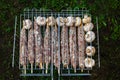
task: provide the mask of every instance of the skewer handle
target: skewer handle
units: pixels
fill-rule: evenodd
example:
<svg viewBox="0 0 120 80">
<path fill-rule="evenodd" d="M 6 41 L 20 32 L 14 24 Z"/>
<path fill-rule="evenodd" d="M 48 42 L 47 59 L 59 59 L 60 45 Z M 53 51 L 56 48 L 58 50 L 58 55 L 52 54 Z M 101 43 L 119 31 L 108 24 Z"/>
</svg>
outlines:
<svg viewBox="0 0 120 80">
<path fill-rule="evenodd" d="M 76 72 L 76 67 L 74 70 L 75 74 Z"/>
<path fill-rule="evenodd" d="M 60 76 L 60 69 L 58 69 L 58 73 Z"/>
<path fill-rule="evenodd" d="M 46 71 L 45 71 L 47 75 L 48 71 L 48 64 L 46 64 Z"/>
<path fill-rule="evenodd" d="M 81 69 L 81 72 L 83 72 L 83 69 Z"/>
<path fill-rule="evenodd" d="M 33 62 L 31 65 L 31 73 L 33 73 Z"/>
<path fill-rule="evenodd" d="M 40 69 L 44 68 L 43 67 L 41 62 L 39 65 Z"/>
<path fill-rule="evenodd" d="M 24 70 L 24 74 L 26 74 L 26 65 L 23 66 Z"/>
<path fill-rule="evenodd" d="M 67 64 L 67 70 L 69 68 Z"/>
</svg>

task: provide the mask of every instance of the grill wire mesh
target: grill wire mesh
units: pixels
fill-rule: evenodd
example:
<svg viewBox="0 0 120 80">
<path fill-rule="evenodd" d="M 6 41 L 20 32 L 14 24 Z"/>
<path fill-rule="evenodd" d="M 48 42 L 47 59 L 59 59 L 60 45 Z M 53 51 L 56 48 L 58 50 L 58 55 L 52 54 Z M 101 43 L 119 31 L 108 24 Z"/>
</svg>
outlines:
<svg viewBox="0 0 120 80">
<path fill-rule="evenodd" d="M 54 18 L 61 17 L 66 17 L 71 16 L 76 17 L 80 16 L 79 17 L 83 18 L 84 14 L 87 14 L 91 16 L 91 15 L 88 10 L 83 10 L 85 9 L 79 10 L 80 9 L 72 10 L 63 10 L 60 12 L 54 12 L 50 10 L 38 9 L 40 10 L 36 9 L 25 9 L 23 13 L 24 14 L 20 14 L 20 18 L 19 21 L 21 22 L 17 22 L 17 16 L 15 19 L 15 26 L 14 37 L 13 50 L 13 54 L 12 65 L 14 68 L 15 62 L 16 64 L 15 59 L 17 55 L 18 57 L 19 53 L 16 49 L 15 50 L 16 44 L 19 39 L 17 40 L 16 40 L 17 38 L 16 37 L 17 33 L 20 33 L 22 26 L 23 23 L 22 22 L 23 20 L 28 19 L 32 20 L 32 24 L 34 21 L 34 17 L 41 16 L 46 17 L 46 18 L 50 16 L 53 16 Z M 51 80 L 53 80 L 54 75 L 54 71 L 57 70 L 54 66 L 53 61 L 53 57 L 51 59 L 51 62 L 49 66 L 48 72 L 46 75 L 45 70 L 45 65 L 43 65 L 43 69 L 38 68 L 36 65 L 37 64 L 34 64 L 33 69 L 33 73 L 30 73 L 31 68 L 29 63 L 28 62 L 27 60 L 27 69 L 26 67 L 27 72 L 25 75 L 23 72 L 19 75 L 22 76 L 51 76 Z M 81 72 L 81 70 L 78 66 L 75 74 L 72 67 L 70 64 L 68 68 L 64 68 L 62 64 L 61 65 L 59 61 L 60 67 L 60 74 L 58 75 L 58 79 L 60 79 L 60 76 L 89 76 L 91 75 L 89 71 L 93 69 L 91 68 L 84 68 L 84 72 Z M 89 44 L 86 41 L 85 47 L 89 46 L 87 45 L 94 45 L 96 49 L 96 53 L 94 57 L 96 65 L 96 66 L 100 67 L 100 59 L 99 42 L 99 36 L 98 23 L 98 19 L 97 16 L 94 22 L 94 31 L 96 35 L 96 38 L 94 42 L 92 42 Z M 59 48 L 58 46 L 59 52 L 59 57 L 58 57 L 60 60 L 60 36 L 61 28 L 62 27 L 58 26 L 58 40 Z M 44 34 L 46 27 L 46 26 L 43 26 L 42 29 L 42 35 L 44 38 Z M 23 71 L 23 67 L 21 66 L 19 61 L 17 59 L 17 63 L 19 63 L 19 68 L 22 72 Z M 52 33 L 52 26 L 50 29 Z M 85 57 L 88 57 L 86 54 Z M 92 56 L 89 58 L 93 58 Z M 19 25 L 16 24 L 19 23 Z M 53 54 L 51 55 L 53 56 Z"/>
</svg>

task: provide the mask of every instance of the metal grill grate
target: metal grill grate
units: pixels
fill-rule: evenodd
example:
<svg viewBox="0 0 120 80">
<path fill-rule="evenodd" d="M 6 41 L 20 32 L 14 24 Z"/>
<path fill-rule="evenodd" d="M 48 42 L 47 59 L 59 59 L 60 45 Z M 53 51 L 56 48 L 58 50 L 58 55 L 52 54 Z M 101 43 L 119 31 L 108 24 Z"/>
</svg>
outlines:
<svg viewBox="0 0 120 80">
<path fill-rule="evenodd" d="M 15 19 L 15 28 L 14 37 L 13 52 L 13 57 L 12 64 L 13 68 L 15 64 L 13 63 L 15 62 L 14 59 L 18 53 L 16 54 L 14 53 L 19 52 L 15 50 L 16 44 L 16 34 L 17 32 L 20 33 L 22 25 L 22 21 L 25 19 L 29 19 L 33 21 L 31 22 L 34 22 L 34 17 L 41 16 L 47 17 L 52 16 L 56 18 L 61 16 L 64 17 L 72 16 L 75 17 L 79 16 L 79 17 L 83 18 L 84 14 L 87 14 L 91 16 L 91 13 L 90 15 L 88 10 L 82 10 L 84 9 L 80 10 L 79 9 L 73 10 L 63 10 L 60 12 L 54 12 L 50 10 L 46 10 L 40 9 L 41 10 L 35 9 L 25 9 L 23 13 L 24 14 L 20 14 L 20 20 L 19 25 L 17 25 L 18 21 L 17 23 L 17 16 Z M 27 73 L 25 74 L 21 73 L 23 74 L 20 74 L 20 76 L 51 76 L 51 80 L 53 80 L 54 73 L 53 73 L 56 68 L 54 66 L 53 61 L 53 57 L 51 58 L 52 59 L 49 67 L 47 75 L 45 72 L 45 66 L 43 65 L 44 68 L 42 69 L 39 68 L 35 65 L 37 64 L 34 64 L 33 69 L 33 73 L 30 73 L 31 67 L 30 69 L 30 65 L 27 60 Z M 58 63 L 60 64 L 60 73 L 58 79 L 60 79 L 60 76 L 88 76 L 92 75 L 88 72 L 93 69 L 91 68 L 84 68 L 84 72 L 81 73 L 80 71 L 82 70 L 79 68 L 75 69 L 78 71 L 75 73 L 74 74 L 73 69 L 71 65 L 69 65 L 68 69 L 64 68 L 62 64 Z M 96 66 L 97 64 L 99 68 L 100 66 L 100 58 L 99 43 L 99 36 L 98 23 L 98 19 L 97 16 L 95 21 L 97 21 L 93 24 L 95 24 L 95 28 L 94 26 L 95 30 L 94 31 L 97 37 L 95 41 L 92 44 L 92 41 L 89 45 L 86 41 L 86 45 L 84 46 L 92 45 L 90 46 L 94 45 L 96 48 L 96 60 L 95 58 L 96 62 Z M 59 60 L 60 58 L 60 38 L 61 34 L 60 36 L 61 27 L 59 25 L 58 27 L 58 36 L 59 48 L 58 46 L 59 50 Z M 46 28 L 45 25 L 42 30 L 43 30 L 42 33 L 44 37 L 44 32 Z M 20 61 L 19 63 L 19 68 L 22 72 L 23 69 L 20 65 Z M 51 28 L 51 33 L 52 31 L 52 26 Z M 88 57 L 87 54 L 86 57 Z M 93 58 L 92 55 L 91 58 Z M 53 56 L 53 53 L 52 55 Z"/>
</svg>

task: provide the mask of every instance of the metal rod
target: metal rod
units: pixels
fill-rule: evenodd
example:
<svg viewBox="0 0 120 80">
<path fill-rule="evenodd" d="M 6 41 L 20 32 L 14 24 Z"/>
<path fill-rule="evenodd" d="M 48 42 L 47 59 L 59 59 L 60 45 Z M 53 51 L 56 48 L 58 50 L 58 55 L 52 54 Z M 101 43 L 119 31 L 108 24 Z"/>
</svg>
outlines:
<svg viewBox="0 0 120 80">
<path fill-rule="evenodd" d="M 36 74 L 32 73 L 34 74 L 20 74 L 20 76 L 50 76 L 50 74 Z"/>
<path fill-rule="evenodd" d="M 21 18 L 23 15 L 24 14 L 20 14 L 20 27 L 19 25 L 20 31 L 18 32 L 21 32 L 22 25 Z"/>
<path fill-rule="evenodd" d="M 12 67 L 14 67 L 14 63 L 15 51 L 15 46 L 16 42 L 15 44 L 16 40 L 16 31 L 17 19 L 17 15 L 15 18 L 15 25 L 14 29 L 15 27 L 14 32 L 14 37 L 13 50 L 13 54 L 12 63 Z"/>
<path fill-rule="evenodd" d="M 43 27 L 43 32 L 45 29 L 45 24 Z M 45 12 L 43 12 L 43 16 L 45 16 Z M 42 33 L 43 35 L 43 39 L 44 37 L 44 32 Z M 44 69 L 42 71 L 43 75 L 44 73 Z M 43 63 L 43 65 L 43 69 L 45 66 Z M 41 8 L 40 11 L 41 13 Z M 43 59 L 44 61 L 44 56 Z M 40 15 L 41 17 L 41 14 Z M 44 42 L 43 41 L 43 43 L 44 43 Z"/>
<path fill-rule="evenodd" d="M 20 13 L 20 33 L 21 31 L 21 19 L 22 15 Z M 19 58 L 19 70 L 20 68 L 20 57 Z M 20 52 L 19 51 L 19 56 L 20 56 Z M 20 48 L 20 43 L 19 46 Z M 20 35 L 19 36 L 20 38 Z M 19 40 L 20 42 L 20 39 Z"/>
<path fill-rule="evenodd" d="M 92 42 L 90 42 L 90 46 L 92 46 Z M 92 34 L 89 35 L 92 37 Z M 92 59 L 92 55 L 90 58 Z M 91 18 L 91 15 L 90 16 Z M 92 67 L 91 68 L 92 70 Z"/>
<path fill-rule="evenodd" d="M 28 57 L 26 57 L 27 67 L 26 66 L 27 70 L 29 67 L 29 62 Z M 27 42 L 28 40 L 29 29 L 25 30 L 27 31 Z M 29 18 L 28 17 L 29 11 L 27 15 L 26 16 L 28 20 Z M 28 11 L 27 8 L 26 10 Z M 25 19 L 26 19 L 26 18 L 25 17 Z M 27 43 L 27 45 L 28 45 L 28 44 Z M 28 48 L 28 47 L 27 46 L 27 48 Z"/>
<path fill-rule="evenodd" d="M 92 75 L 88 73 L 78 74 L 74 74 L 70 73 L 72 74 L 61 74 L 61 76 L 90 76 Z"/>
<path fill-rule="evenodd" d="M 44 70 L 45 68 L 42 69 L 38 68 L 34 69 L 36 68 L 32 69 L 35 70 Z M 29 68 L 27 69 L 25 70 L 32 70 Z M 22 68 L 19 70 L 23 70 L 23 68 Z"/>
<path fill-rule="evenodd" d="M 99 35 L 98 22 L 98 18 L 96 16 L 96 20 L 97 32 L 97 37 L 98 49 L 98 65 L 100 68 L 100 48 L 99 45 L 100 47 L 99 40 Z"/>
<path fill-rule="evenodd" d="M 35 20 L 37 17 L 37 12 L 36 14 L 37 10 L 35 10 L 35 16 L 33 20 L 35 21 Z M 35 70 L 36 68 L 36 58 L 35 60 Z M 36 57 L 36 51 L 35 53 L 35 59 Z M 32 23 L 34 24 L 34 22 Z M 32 15 L 32 17 L 33 17 L 33 16 Z M 33 27 L 34 27 L 34 26 L 33 25 Z"/>
<path fill-rule="evenodd" d="M 89 70 L 93 70 L 90 68 L 85 68 L 83 69 L 84 71 Z M 44 70 L 45 68 L 42 69 L 38 68 L 34 69 L 36 68 L 32 69 L 35 70 Z M 63 71 L 64 70 L 68 70 L 69 69 L 62 69 L 63 68 L 59 69 Z M 78 70 L 82 70 L 79 68 L 75 69 Z M 20 68 L 20 70 L 25 70 L 22 68 Z M 73 70 L 72 68 L 68 68 L 70 69 L 69 70 Z M 28 70 L 32 70 L 30 69 L 25 69 Z M 62 73 L 62 72 L 61 71 L 61 73 Z"/>
<path fill-rule="evenodd" d="M 53 53 L 51 53 L 52 54 L 51 57 L 52 59 L 51 59 L 51 80 L 53 80 Z M 52 29 L 51 29 L 52 31 L 51 31 L 51 35 L 52 35 L 52 31 L 53 31 L 53 26 L 51 26 Z M 51 16 L 53 16 L 53 14 L 51 13 Z M 52 46 L 54 46 L 52 45 Z M 52 39 L 52 38 L 51 38 Z M 51 40 L 52 41 L 52 40 Z M 53 51 L 52 52 L 53 52 Z"/>
<path fill-rule="evenodd" d="M 31 63 L 31 73 L 35 72 L 33 71 L 34 65 L 34 64 L 35 63 Z M 32 13 L 32 29 L 34 29 L 34 20 L 33 22 L 34 18 Z M 29 14 L 28 15 L 28 20 L 30 18 Z M 32 32 L 34 37 L 34 30 Z M 28 9 L 28 14 L 29 12 L 30 10 Z M 35 57 L 34 56 L 34 58 L 35 58 Z"/>
<path fill-rule="evenodd" d="M 27 68 L 25 64 L 23 67 L 24 69 L 23 72 L 25 75 L 26 73 L 26 69 L 28 68 L 28 64 L 26 56 L 25 59 L 27 64 Z M 24 15 L 23 14 L 24 17 L 24 21 L 26 17 L 25 18 L 26 15 L 24 11 Z M 24 9 L 25 12 L 26 9 Z"/>
<path fill-rule="evenodd" d="M 62 43 L 60 42 L 60 26 L 58 26 L 58 49 L 59 51 L 58 51 L 58 60 L 59 62 L 58 63 L 59 63 L 59 65 L 60 65 L 60 43 Z M 58 80 L 60 80 L 60 68 L 59 68 Z M 60 17 L 60 15 L 58 14 L 58 17 Z M 60 22 L 60 18 L 59 18 L 59 22 Z M 60 24 L 60 23 L 59 23 Z M 59 67 L 60 67 L 60 66 Z"/>
</svg>

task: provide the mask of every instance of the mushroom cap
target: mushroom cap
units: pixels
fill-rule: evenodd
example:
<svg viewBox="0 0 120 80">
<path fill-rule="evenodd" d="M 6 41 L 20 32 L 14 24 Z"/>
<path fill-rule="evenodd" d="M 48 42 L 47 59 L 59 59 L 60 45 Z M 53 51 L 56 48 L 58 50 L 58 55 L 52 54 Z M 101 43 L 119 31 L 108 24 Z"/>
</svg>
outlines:
<svg viewBox="0 0 120 80">
<path fill-rule="evenodd" d="M 46 18 L 44 17 L 38 16 L 36 19 L 36 23 L 40 26 L 44 26 L 46 23 Z"/>
<path fill-rule="evenodd" d="M 75 20 L 75 26 L 80 26 L 82 22 L 81 23 L 81 18 L 80 17 L 76 17 Z"/>
<path fill-rule="evenodd" d="M 32 21 L 30 19 L 27 19 L 23 20 L 23 27 L 26 29 L 30 29 L 32 26 Z"/>
<path fill-rule="evenodd" d="M 87 18 L 83 18 L 82 21 L 85 25 L 87 22 Z"/>
<path fill-rule="evenodd" d="M 83 17 L 82 21 L 84 24 L 89 23 L 90 23 L 92 19 L 91 18 L 91 17 L 86 14 L 85 16 L 84 14 L 84 19 Z"/>
<path fill-rule="evenodd" d="M 90 23 L 92 20 L 90 16 L 88 17 L 87 18 L 87 23 Z"/>
<path fill-rule="evenodd" d="M 66 18 L 65 23 L 66 21 L 66 26 L 73 26 L 74 22 L 75 22 L 74 17 L 70 16 Z"/>
<path fill-rule="evenodd" d="M 84 18 L 87 18 L 89 16 L 86 14 L 85 13 Z"/>
<path fill-rule="evenodd" d="M 92 30 L 94 26 L 93 23 L 86 23 L 83 28 L 85 29 L 83 30 L 87 32 Z"/>
<path fill-rule="evenodd" d="M 62 17 L 57 17 L 56 21 L 58 26 L 64 26 L 65 22 L 64 23 L 64 18 Z"/>
<path fill-rule="evenodd" d="M 85 25 L 87 22 L 87 18 L 88 16 L 89 15 L 85 14 L 83 19 L 82 20 L 82 21 Z"/>
<path fill-rule="evenodd" d="M 47 25 L 50 26 L 54 26 L 56 23 L 56 21 L 54 17 L 52 16 L 51 16 L 47 18 L 46 21 Z"/>
<path fill-rule="evenodd" d="M 95 33 L 92 31 L 88 31 L 85 35 L 85 39 L 87 42 L 91 42 L 94 41 L 95 37 Z"/>
<path fill-rule="evenodd" d="M 87 46 L 86 50 L 86 54 L 89 56 L 93 56 L 94 55 L 96 50 L 95 51 L 95 47 L 91 46 Z"/>
<path fill-rule="evenodd" d="M 90 68 L 94 66 L 95 64 L 95 60 L 91 58 L 85 58 L 85 62 L 84 60 L 85 64 L 85 67 Z"/>
</svg>

